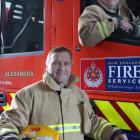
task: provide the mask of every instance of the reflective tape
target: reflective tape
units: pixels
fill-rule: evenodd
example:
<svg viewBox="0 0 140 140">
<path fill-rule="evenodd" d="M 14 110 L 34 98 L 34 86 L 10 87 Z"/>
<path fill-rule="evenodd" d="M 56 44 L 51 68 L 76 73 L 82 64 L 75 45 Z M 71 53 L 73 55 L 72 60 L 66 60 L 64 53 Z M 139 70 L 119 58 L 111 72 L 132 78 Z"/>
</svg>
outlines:
<svg viewBox="0 0 140 140">
<path fill-rule="evenodd" d="M 97 139 L 98 139 L 98 132 L 102 126 L 103 125 L 107 122 L 104 120 L 105 121 L 101 121 L 100 125 L 97 129 L 94 134 L 94 138 Z"/>
<path fill-rule="evenodd" d="M 22 11 L 16 10 L 14 10 L 14 13 L 18 14 L 22 14 Z"/>
<path fill-rule="evenodd" d="M 16 8 L 20 8 L 23 9 L 23 6 L 18 4 L 15 5 Z"/>
<path fill-rule="evenodd" d="M 16 129 L 3 128 L 0 130 L 0 135 L 4 135 L 3 134 L 11 132 L 12 133 L 13 132 L 18 134 L 19 133 L 18 129 L 14 128 Z"/>
<path fill-rule="evenodd" d="M 106 23 L 104 22 L 97 22 L 97 25 L 101 35 L 103 39 L 107 38 L 109 35 Z"/>
<path fill-rule="evenodd" d="M 14 93 L 10 93 L 11 97 L 14 98 L 16 94 Z"/>
<path fill-rule="evenodd" d="M 69 124 L 64 124 L 64 132 L 80 132 L 80 124 L 78 123 L 67 123 Z M 54 125 L 48 126 L 51 128 L 55 130 L 59 133 L 63 133 L 63 125 L 61 124 L 57 124 L 59 125 Z"/>
<path fill-rule="evenodd" d="M 97 22 L 97 25 L 100 33 L 103 39 L 107 38 L 106 37 L 104 34 L 104 33 L 101 26 L 100 22 Z"/>
<path fill-rule="evenodd" d="M 139 131 L 140 129 L 140 111 L 138 107 L 133 103 L 123 102 L 117 102 L 117 103 L 123 111 L 124 113 L 125 111 L 125 113 L 128 117 L 135 125 L 138 129 Z"/>
<path fill-rule="evenodd" d="M 21 21 L 22 17 L 23 16 L 19 16 L 13 15 L 13 18 L 16 19 L 20 19 Z"/>
<path fill-rule="evenodd" d="M 3 110 L 8 110 L 10 107 L 9 103 L 7 103 L 6 106 L 2 106 L 3 108 Z"/>
<path fill-rule="evenodd" d="M 106 37 L 110 36 L 109 35 L 106 23 L 104 22 L 102 22 L 104 32 L 105 32 Z"/>
<path fill-rule="evenodd" d="M 95 132 L 94 136 L 96 140 L 101 140 L 102 139 L 101 136 L 103 129 L 107 126 L 112 125 L 112 124 L 107 122 L 106 120 L 102 120 L 99 126 Z"/>
<path fill-rule="evenodd" d="M 113 124 L 109 123 L 105 123 L 101 128 L 98 135 L 99 135 L 99 140 L 103 140 L 102 139 L 101 135 L 105 127 L 106 127 Z"/>
<path fill-rule="evenodd" d="M 11 101 L 15 96 L 17 94 L 13 93 L 7 93 L 5 94 L 9 96 L 5 97 L 7 98 L 7 102 L 5 106 L 1 106 L 2 110 L 8 110 L 10 107 Z M 8 99 L 11 98 L 10 100 Z"/>
<path fill-rule="evenodd" d="M 95 102 L 98 107 L 104 115 L 109 121 L 110 122 L 122 129 L 131 130 L 131 129 L 127 123 L 128 122 L 124 122 L 126 121 L 121 117 L 123 116 L 119 116 L 121 115 L 117 112 L 117 109 L 116 111 L 112 105 L 111 105 L 109 101 L 105 101 L 95 100 Z"/>
</svg>

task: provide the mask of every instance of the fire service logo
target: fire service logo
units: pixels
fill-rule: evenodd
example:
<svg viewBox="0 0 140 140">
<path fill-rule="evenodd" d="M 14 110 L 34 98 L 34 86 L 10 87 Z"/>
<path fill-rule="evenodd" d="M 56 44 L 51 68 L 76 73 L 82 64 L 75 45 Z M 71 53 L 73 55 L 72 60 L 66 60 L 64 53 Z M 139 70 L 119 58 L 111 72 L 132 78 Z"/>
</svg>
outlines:
<svg viewBox="0 0 140 140">
<path fill-rule="evenodd" d="M 131 58 L 126 57 L 123 57 L 119 58 L 115 58 L 95 59 L 82 59 L 81 62 L 81 88 L 85 90 L 93 90 L 110 91 L 114 91 L 133 92 L 140 92 L 140 57 L 129 57 Z"/>
<path fill-rule="evenodd" d="M 103 76 L 101 70 L 97 67 L 94 66 L 96 65 L 91 65 L 91 67 L 87 68 L 84 74 L 84 81 L 87 85 L 89 87 L 93 87 L 91 88 L 95 87 L 99 87 L 99 84 L 100 86 L 103 81 Z"/>
</svg>

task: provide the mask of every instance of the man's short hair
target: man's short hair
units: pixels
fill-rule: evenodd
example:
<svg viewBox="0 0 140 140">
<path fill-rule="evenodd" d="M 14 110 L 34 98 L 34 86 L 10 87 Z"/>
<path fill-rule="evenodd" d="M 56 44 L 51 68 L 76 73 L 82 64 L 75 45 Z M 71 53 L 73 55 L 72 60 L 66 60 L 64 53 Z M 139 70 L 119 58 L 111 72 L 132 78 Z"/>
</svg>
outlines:
<svg viewBox="0 0 140 140">
<path fill-rule="evenodd" d="M 64 52 L 70 53 L 69 54 L 71 58 L 72 61 L 72 54 L 70 50 L 62 46 L 60 47 L 59 47 L 51 49 L 52 50 L 48 53 L 46 61 L 46 64 L 48 64 L 50 60 L 50 56 L 54 53 L 56 53 L 59 52 L 57 53 L 61 52 L 59 53 Z"/>
</svg>

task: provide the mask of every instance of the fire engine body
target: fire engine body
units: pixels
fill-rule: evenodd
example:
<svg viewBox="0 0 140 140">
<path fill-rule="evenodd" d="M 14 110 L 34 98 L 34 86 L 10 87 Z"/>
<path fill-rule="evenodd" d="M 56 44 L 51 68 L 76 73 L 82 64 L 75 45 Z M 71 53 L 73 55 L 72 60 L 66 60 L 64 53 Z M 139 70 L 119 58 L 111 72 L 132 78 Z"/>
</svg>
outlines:
<svg viewBox="0 0 140 140">
<path fill-rule="evenodd" d="M 20 45 L 15 43 L 11 48 L 5 47 L 5 44 L 1 45 L 0 64 L 0 108 L 1 112 L 8 109 L 10 105 L 12 99 L 17 91 L 26 86 L 37 81 L 42 79 L 42 76 L 45 70 L 45 60 L 48 53 L 51 48 L 58 46 L 62 46 L 66 47 L 71 50 L 73 57 L 73 73 L 80 77 L 80 81 L 77 85 L 86 91 L 88 95 L 91 100 L 91 103 L 95 103 L 95 109 L 99 115 L 106 118 L 107 120 L 116 125 L 120 128 L 128 132 L 132 132 L 130 137 L 133 139 L 140 139 L 139 130 L 140 132 L 140 62 L 140 41 L 135 42 L 127 39 L 122 40 L 120 39 L 109 39 L 105 40 L 98 44 L 94 47 L 82 46 L 79 44 L 78 35 L 78 19 L 81 13 L 84 8 L 86 2 L 81 0 L 45 0 L 43 5 L 44 13 L 44 18 L 36 20 L 38 25 L 43 27 L 43 30 L 37 30 L 36 34 L 40 35 L 43 34 L 43 38 L 39 40 L 43 42 L 42 44 L 34 37 L 30 42 L 28 47 L 33 47 L 33 49 L 24 49 L 20 52 Z M 27 36 L 25 29 L 22 33 L 18 39 L 23 36 L 23 43 L 24 41 L 24 36 Z M 31 15 L 30 19 L 34 22 L 37 16 Z M 18 47 L 14 51 L 14 47 Z M 13 2 L 7 0 L 7 2 Z M 22 0 L 27 3 L 29 2 Z M 31 33 L 33 36 L 34 32 Z M 38 26 L 36 26 L 35 31 Z M 28 20 L 28 16 L 26 21 Z"/>
</svg>

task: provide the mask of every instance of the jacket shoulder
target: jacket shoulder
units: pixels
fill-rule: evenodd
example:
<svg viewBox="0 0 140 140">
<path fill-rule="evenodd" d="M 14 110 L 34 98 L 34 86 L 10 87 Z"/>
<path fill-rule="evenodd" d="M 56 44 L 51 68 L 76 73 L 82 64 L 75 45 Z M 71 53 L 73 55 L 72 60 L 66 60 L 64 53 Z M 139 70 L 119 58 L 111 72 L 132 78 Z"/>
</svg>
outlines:
<svg viewBox="0 0 140 140">
<path fill-rule="evenodd" d="M 91 5 L 87 7 L 86 7 L 84 11 L 85 12 L 92 13 L 90 14 L 94 13 L 92 14 L 99 13 L 101 16 L 101 14 L 105 14 L 105 12 L 100 6 L 96 5 Z"/>
<path fill-rule="evenodd" d="M 29 90 L 29 89 L 33 89 L 37 87 L 48 86 L 41 80 L 39 81 L 25 87 L 24 89 Z"/>
<path fill-rule="evenodd" d="M 47 83 L 46 85 L 42 80 L 40 81 L 39 81 L 30 85 L 27 86 L 18 91 L 17 93 L 19 96 L 25 93 L 30 93 L 28 94 L 33 93 L 31 94 L 38 92 L 45 91 L 43 90 L 47 89 L 48 85 L 47 87 Z"/>
<path fill-rule="evenodd" d="M 87 93 L 82 89 L 77 86 L 73 86 L 74 92 L 83 98 L 87 98 Z"/>
</svg>

